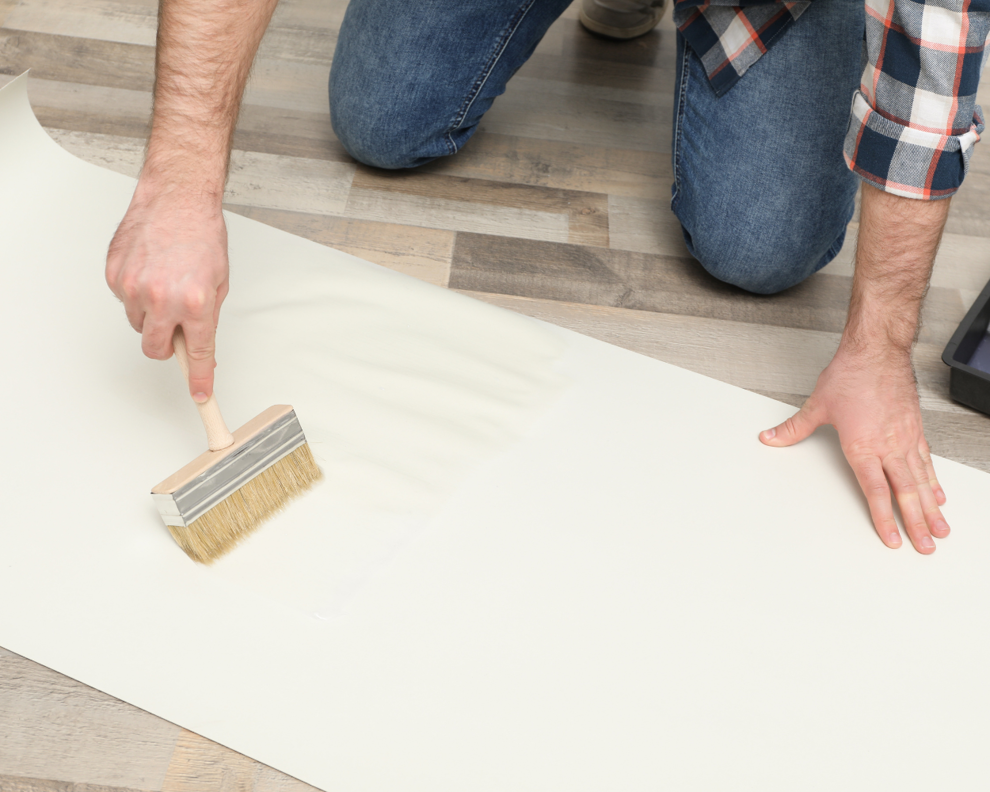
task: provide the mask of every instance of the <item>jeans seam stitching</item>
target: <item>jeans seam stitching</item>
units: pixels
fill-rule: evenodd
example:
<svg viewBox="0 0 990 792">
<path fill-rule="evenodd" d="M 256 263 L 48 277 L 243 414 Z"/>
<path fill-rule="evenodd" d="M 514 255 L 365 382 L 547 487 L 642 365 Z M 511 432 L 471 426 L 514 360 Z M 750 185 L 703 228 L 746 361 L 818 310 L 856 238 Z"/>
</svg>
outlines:
<svg viewBox="0 0 990 792">
<path fill-rule="evenodd" d="M 512 38 L 525 17 L 534 4 L 536 0 L 530 0 L 518 9 L 498 42 L 491 56 L 472 86 L 446 134 L 446 140 L 451 149 L 451 154 L 456 153 L 457 149 L 453 141 L 452 134 L 461 124 L 499 61 Z"/>
<path fill-rule="evenodd" d="M 681 71 L 681 80 L 675 123 L 673 158 L 673 171 L 675 192 L 671 200 L 672 207 L 675 200 L 679 197 L 681 189 L 680 156 L 682 147 L 683 119 L 685 108 L 685 100 L 690 70 L 689 68 L 691 49 L 685 40 L 683 61 L 680 65 Z"/>
</svg>

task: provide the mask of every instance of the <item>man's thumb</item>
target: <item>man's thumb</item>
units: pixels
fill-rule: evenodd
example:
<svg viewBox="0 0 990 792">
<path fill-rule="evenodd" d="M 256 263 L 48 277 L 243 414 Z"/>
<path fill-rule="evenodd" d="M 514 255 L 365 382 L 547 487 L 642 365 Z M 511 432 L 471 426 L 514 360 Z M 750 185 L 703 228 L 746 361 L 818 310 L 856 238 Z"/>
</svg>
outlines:
<svg viewBox="0 0 990 792">
<path fill-rule="evenodd" d="M 804 407 L 789 419 L 775 427 L 761 432 L 759 438 L 764 444 L 779 447 L 786 447 L 797 443 L 811 435 L 823 422 L 815 415 L 816 411 L 806 403 Z"/>
</svg>

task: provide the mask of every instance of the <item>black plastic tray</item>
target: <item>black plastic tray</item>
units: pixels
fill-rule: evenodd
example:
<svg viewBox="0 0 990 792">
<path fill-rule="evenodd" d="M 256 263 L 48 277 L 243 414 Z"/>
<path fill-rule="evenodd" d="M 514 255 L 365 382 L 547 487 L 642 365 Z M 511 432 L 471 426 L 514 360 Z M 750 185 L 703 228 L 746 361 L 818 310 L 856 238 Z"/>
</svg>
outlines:
<svg viewBox="0 0 990 792">
<path fill-rule="evenodd" d="M 990 415 L 990 330 L 990 283 L 988 283 L 951 338 L 942 355 L 943 362 L 950 366 L 950 395 L 954 400 Z"/>
</svg>

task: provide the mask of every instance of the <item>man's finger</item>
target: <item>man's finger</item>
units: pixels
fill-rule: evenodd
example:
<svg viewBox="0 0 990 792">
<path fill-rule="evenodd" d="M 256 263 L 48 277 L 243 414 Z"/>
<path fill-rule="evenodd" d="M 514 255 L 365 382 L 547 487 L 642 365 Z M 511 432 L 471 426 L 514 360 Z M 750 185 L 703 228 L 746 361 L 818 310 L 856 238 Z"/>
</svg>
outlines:
<svg viewBox="0 0 990 792">
<path fill-rule="evenodd" d="M 218 327 L 220 310 L 223 302 L 229 291 L 229 279 L 223 281 L 219 287 L 217 292 L 213 315 L 214 323 L 214 328 Z"/>
<path fill-rule="evenodd" d="M 938 481 L 935 471 L 929 447 L 926 440 L 922 437 L 919 447 L 919 453 L 925 466 L 929 481 L 933 492 L 939 505 L 944 505 L 947 500 L 946 496 L 941 486 Z"/>
<path fill-rule="evenodd" d="M 905 459 L 901 457 L 893 457 L 884 461 L 883 467 L 892 487 L 900 509 L 905 528 L 916 550 L 924 555 L 935 552 L 935 543 L 927 525 L 918 486 Z"/>
<path fill-rule="evenodd" d="M 142 334 L 142 351 L 147 357 L 158 360 L 167 360 L 172 354 L 172 339 L 175 323 L 148 319 L 146 316 Z"/>
<path fill-rule="evenodd" d="M 824 422 L 817 410 L 810 402 L 806 402 L 804 406 L 794 415 L 781 424 L 760 434 L 760 439 L 764 444 L 779 447 L 789 446 L 799 442 L 812 434 Z"/>
<path fill-rule="evenodd" d="M 901 547 L 902 541 L 893 513 L 890 489 L 879 457 L 869 456 L 849 460 L 860 486 L 866 497 L 875 528 L 882 541 L 891 549 Z"/>
<path fill-rule="evenodd" d="M 949 534 L 950 530 L 947 522 L 941 512 L 935 495 L 933 491 L 928 471 L 920 455 L 914 455 L 908 454 L 907 461 L 909 468 L 916 481 L 921 505 L 929 531 L 937 538 L 943 538 Z"/>
<path fill-rule="evenodd" d="M 210 321 L 193 323 L 183 323 L 183 329 L 189 366 L 189 391 L 195 401 L 202 402 L 212 395 L 214 378 L 215 331 Z"/>
<path fill-rule="evenodd" d="M 130 308 L 125 303 L 125 311 L 128 321 L 132 328 L 138 332 L 143 334 L 144 323 L 146 318 L 145 312 L 141 309 L 137 307 Z"/>
</svg>

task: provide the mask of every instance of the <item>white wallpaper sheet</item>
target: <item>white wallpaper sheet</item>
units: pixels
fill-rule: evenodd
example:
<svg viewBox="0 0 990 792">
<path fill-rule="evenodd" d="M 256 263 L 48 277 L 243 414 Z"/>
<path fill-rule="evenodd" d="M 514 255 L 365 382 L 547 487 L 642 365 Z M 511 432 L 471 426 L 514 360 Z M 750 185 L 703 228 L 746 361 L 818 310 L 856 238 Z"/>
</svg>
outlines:
<svg viewBox="0 0 990 792">
<path fill-rule="evenodd" d="M 150 501 L 149 487 L 202 451 L 202 432 L 174 364 L 147 361 L 102 278 L 105 249 L 130 197 L 134 181 L 75 159 L 51 141 L 32 117 L 23 77 L 0 90 L 0 327 L 4 335 L 3 521 L 0 527 L 0 645 L 327 790 L 479 791 L 486 790 L 915 790 L 979 788 L 989 775 L 990 475 L 937 459 L 953 532 L 932 557 L 882 547 L 834 438 L 825 432 L 790 450 L 763 448 L 755 436 L 791 412 L 786 405 L 572 333 L 503 312 L 237 216 L 229 217 L 233 287 L 220 324 L 218 394 L 230 423 L 237 426 L 272 403 L 293 403 L 328 480 L 215 567 L 196 566 L 171 542 Z"/>
</svg>

